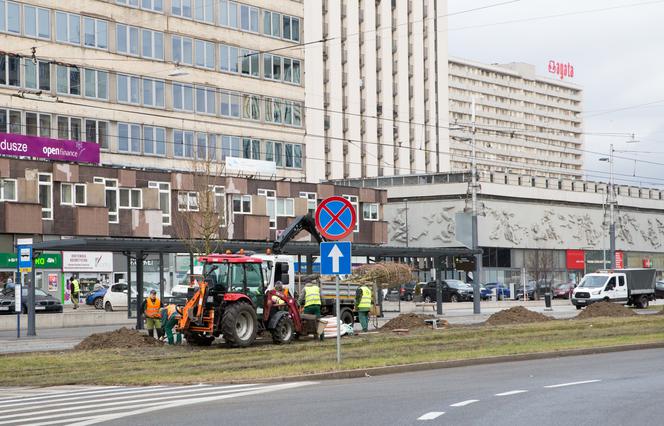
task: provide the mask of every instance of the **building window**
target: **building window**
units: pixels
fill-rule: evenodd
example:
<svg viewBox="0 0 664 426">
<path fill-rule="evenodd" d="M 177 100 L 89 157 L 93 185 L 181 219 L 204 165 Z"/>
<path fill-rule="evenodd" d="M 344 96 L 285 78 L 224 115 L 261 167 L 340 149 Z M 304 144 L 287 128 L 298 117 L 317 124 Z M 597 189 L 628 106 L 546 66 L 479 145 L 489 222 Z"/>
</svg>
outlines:
<svg viewBox="0 0 664 426">
<path fill-rule="evenodd" d="M 282 105 L 280 100 L 272 98 L 265 98 L 265 112 L 264 117 L 265 121 L 271 123 L 280 124 L 283 122 L 282 111 Z"/>
<path fill-rule="evenodd" d="M 18 3 L 0 0 L 0 32 L 7 32 L 16 34 L 20 34 L 20 6 Z"/>
<path fill-rule="evenodd" d="M 173 107 L 177 110 L 193 112 L 193 86 L 189 85 L 181 84 L 177 83 L 173 83 Z"/>
<path fill-rule="evenodd" d="M 142 82 L 143 86 L 143 105 L 148 106 L 161 108 L 165 108 L 165 85 L 164 81 L 160 80 L 156 80 L 144 78 Z"/>
<path fill-rule="evenodd" d="M 196 39 L 195 42 L 195 66 L 200 67 L 211 69 L 215 69 L 215 45 L 214 43 Z"/>
<path fill-rule="evenodd" d="M 56 41 L 65 43 L 76 44 L 80 44 L 81 26 L 79 15 L 56 11 Z"/>
<path fill-rule="evenodd" d="M 214 0 L 196 0 L 195 11 L 194 16 L 196 20 L 205 22 L 210 23 L 214 23 Z"/>
<path fill-rule="evenodd" d="M 217 154 L 216 136 L 211 134 L 201 133 L 196 133 L 196 158 L 203 160 L 216 160 Z"/>
<path fill-rule="evenodd" d="M 359 209 L 359 201 L 357 196 L 351 195 L 342 195 L 342 197 L 349 201 L 353 208 L 356 214 L 356 218 L 357 216 Z M 356 220 L 356 224 L 354 232 L 359 232 L 359 220 Z"/>
<path fill-rule="evenodd" d="M 118 152 L 135 153 L 141 153 L 141 126 L 137 124 L 118 123 Z"/>
<path fill-rule="evenodd" d="M 116 0 L 116 3 L 119 4 L 126 5 L 130 7 L 138 8 L 140 3 L 140 9 L 149 10 L 157 12 L 163 12 L 163 0 Z"/>
<path fill-rule="evenodd" d="M 29 135 L 45 137 L 51 137 L 51 116 L 48 114 L 41 114 L 30 112 L 25 112 L 25 133 Z"/>
<path fill-rule="evenodd" d="M 241 157 L 241 140 L 239 137 L 231 136 L 221 136 L 222 146 L 222 155 L 221 159 L 224 160 L 228 157 L 239 158 Z"/>
<path fill-rule="evenodd" d="M 249 195 L 244 195 L 234 194 L 232 197 L 233 213 L 238 214 L 251 214 L 252 210 L 252 197 Z"/>
<path fill-rule="evenodd" d="M 259 11 L 257 8 L 246 5 L 240 5 L 240 29 L 246 31 L 258 33 L 259 29 Z"/>
<path fill-rule="evenodd" d="M 309 214 L 314 215 L 317 209 L 317 193 L 307 192 L 300 192 L 298 197 L 302 198 L 307 199 L 307 209 Z"/>
<path fill-rule="evenodd" d="M 173 35 L 172 38 L 172 58 L 174 63 L 180 64 L 193 65 L 193 39 L 191 38 Z"/>
<path fill-rule="evenodd" d="M 142 209 L 142 189 L 119 188 L 119 208 L 124 209 Z"/>
<path fill-rule="evenodd" d="M 142 29 L 142 51 L 141 56 L 145 58 L 164 60 L 164 52 L 163 33 L 146 29 Z"/>
<path fill-rule="evenodd" d="M 50 40 L 51 36 L 51 24 L 50 11 L 47 9 L 24 5 L 23 7 L 24 31 L 24 35 L 31 37 Z M 0 10 L 2 8 L 2 3 L 0 0 Z M 0 11 L 0 20 L 2 16 L 2 11 Z M 0 30 L 2 27 L 2 23 L 0 23 Z"/>
<path fill-rule="evenodd" d="M 116 51 L 119 53 L 123 53 L 134 56 L 140 56 L 139 28 L 120 24 L 116 24 Z"/>
<path fill-rule="evenodd" d="M 52 175 L 49 173 L 39 173 L 38 176 L 39 196 L 39 200 L 42 210 L 42 219 L 47 220 L 53 220 L 53 198 L 52 200 L 53 186 Z"/>
<path fill-rule="evenodd" d="M 378 210 L 379 212 L 379 205 L 376 203 L 363 203 L 363 219 L 369 221 L 378 221 L 379 219 Z"/>
<path fill-rule="evenodd" d="M 215 97 L 215 89 L 208 87 L 196 86 L 196 112 L 201 113 L 210 114 L 214 115 L 216 110 L 215 105 L 216 104 Z"/>
<path fill-rule="evenodd" d="M 242 101 L 242 118 L 246 119 L 255 120 L 260 120 L 260 100 L 259 96 L 255 95 L 248 95 L 244 94 Z"/>
<path fill-rule="evenodd" d="M 246 49 L 240 49 L 241 61 L 241 73 L 245 75 L 249 75 L 255 77 L 259 77 L 259 62 L 260 56 L 258 52 Z"/>
<path fill-rule="evenodd" d="M 214 197 L 214 202 L 213 206 L 215 212 L 219 213 L 221 226 L 225 226 L 226 222 L 226 205 L 225 188 L 222 186 L 211 186 L 211 192 Z"/>
<path fill-rule="evenodd" d="M 58 139 L 69 140 L 82 141 L 82 120 L 78 118 L 62 116 L 57 116 L 57 131 Z"/>
<path fill-rule="evenodd" d="M 226 71 L 234 73 L 238 73 L 240 68 L 239 67 L 240 60 L 239 53 L 239 49 L 236 47 L 221 44 L 220 47 L 220 68 L 222 71 Z"/>
<path fill-rule="evenodd" d="M 117 77 L 117 102 L 123 103 L 140 104 L 140 77 L 118 74 Z"/>
<path fill-rule="evenodd" d="M 174 144 L 173 146 L 174 150 L 174 156 L 184 158 L 193 158 L 193 147 L 194 133 L 190 131 L 173 130 L 173 134 Z"/>
<path fill-rule="evenodd" d="M 220 92 L 221 101 L 220 112 L 222 116 L 240 118 L 240 95 L 236 93 L 226 92 Z"/>
<path fill-rule="evenodd" d="M 294 198 L 279 198 L 276 203 L 277 209 L 277 217 L 294 217 Z"/>
<path fill-rule="evenodd" d="M 160 208 L 162 212 L 162 221 L 163 225 L 171 225 L 171 196 L 170 183 L 166 182 L 162 182 L 150 181 L 147 187 L 157 189 L 159 192 L 159 200 Z"/>
<path fill-rule="evenodd" d="M 108 24 L 105 20 L 96 19 L 88 17 L 84 17 L 84 44 L 86 47 L 90 47 L 102 49 L 108 49 Z"/>
<path fill-rule="evenodd" d="M 281 38 L 281 14 L 265 10 L 263 12 L 263 34 L 273 37 Z"/>
<path fill-rule="evenodd" d="M 144 141 L 144 154 L 163 156 L 165 155 L 166 131 L 164 128 L 160 127 L 145 126 L 143 127 Z"/>
<path fill-rule="evenodd" d="M 101 149 L 109 149 L 108 132 L 108 122 L 89 119 L 85 119 L 85 141 L 90 142 L 97 143 Z"/>
<path fill-rule="evenodd" d="M 198 194 L 197 192 L 193 192 L 179 191 L 178 194 L 178 211 L 199 211 Z"/>
<path fill-rule="evenodd" d="M 22 128 L 21 111 L 0 109 L 0 132 L 9 133 L 19 134 L 23 133 Z"/>
<path fill-rule="evenodd" d="M 219 22 L 221 26 L 229 27 L 234 28 L 238 28 L 238 4 L 234 1 L 220 0 L 219 5 Z"/>
<path fill-rule="evenodd" d="M 61 205 L 67 205 L 71 206 L 76 205 L 86 205 L 86 184 L 61 183 Z"/>
<path fill-rule="evenodd" d="M 56 71 L 57 81 L 56 88 L 58 94 L 65 94 L 79 96 L 81 92 L 80 70 L 74 66 L 67 66 L 57 65 L 57 73 Z"/>
<path fill-rule="evenodd" d="M 302 169 L 302 146 L 298 144 L 285 143 L 273 141 L 265 141 L 265 161 L 274 161 L 277 167 L 285 168 Z"/>
<path fill-rule="evenodd" d="M 256 139 L 246 138 L 242 138 L 242 158 L 259 160 L 261 159 L 260 146 L 260 140 Z"/>
<path fill-rule="evenodd" d="M 0 201 L 17 201 L 17 193 L 16 189 L 17 181 L 14 179 L 0 179 Z"/>
<path fill-rule="evenodd" d="M 94 177 L 94 183 L 103 184 L 105 188 L 105 206 L 108 210 L 109 218 L 109 223 L 119 223 L 118 206 L 118 183 L 117 179 L 112 179 L 100 177 Z"/>
<path fill-rule="evenodd" d="M 104 100 L 108 100 L 108 72 L 89 69 L 84 69 L 84 96 L 91 98 L 95 98 Z"/>
<path fill-rule="evenodd" d="M 50 81 L 50 65 L 48 62 L 38 61 L 36 65 L 32 60 L 26 59 L 24 62 L 24 84 L 26 88 L 36 90 L 49 91 L 51 90 Z M 3 71 L 0 69 L 0 79 L 1 81 Z M 0 57 L 0 62 L 2 61 L 2 57 Z M 2 68 L 1 64 L 0 68 Z"/>
<path fill-rule="evenodd" d="M 264 77 L 268 79 L 296 84 L 301 84 L 301 64 L 299 60 L 267 54 L 264 54 L 263 59 Z"/>
<path fill-rule="evenodd" d="M 296 42 L 300 42 L 300 23 L 299 18 L 283 15 L 282 20 L 283 25 L 282 28 L 282 38 L 288 40 Z"/>
<path fill-rule="evenodd" d="M 171 11 L 172 15 L 177 16 L 184 18 L 192 18 L 192 4 L 193 0 L 172 0 L 172 4 Z"/>
<path fill-rule="evenodd" d="M 267 214 L 269 217 L 269 225 L 270 229 L 277 229 L 277 211 L 276 202 L 277 202 L 275 190 L 259 189 L 258 188 L 257 193 L 258 196 L 262 196 L 266 198 L 266 204 Z"/>
<path fill-rule="evenodd" d="M 6 55 L 0 55 L 0 85 L 5 85 L 19 87 L 20 85 L 20 64 L 21 62 L 20 57 L 16 56 Z"/>
</svg>

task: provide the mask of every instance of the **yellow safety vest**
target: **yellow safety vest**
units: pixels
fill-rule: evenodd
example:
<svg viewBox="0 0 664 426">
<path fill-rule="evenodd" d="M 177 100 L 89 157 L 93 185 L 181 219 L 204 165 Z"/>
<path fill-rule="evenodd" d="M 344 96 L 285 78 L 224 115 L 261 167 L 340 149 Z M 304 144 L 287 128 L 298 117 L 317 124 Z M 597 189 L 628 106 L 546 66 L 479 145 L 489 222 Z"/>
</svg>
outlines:
<svg viewBox="0 0 664 426">
<path fill-rule="evenodd" d="M 75 279 L 71 281 L 71 292 L 72 294 L 76 294 L 79 293 L 80 289 L 78 280 L 76 279 Z"/>
<path fill-rule="evenodd" d="M 272 301 L 274 305 L 285 305 L 286 302 L 281 298 L 275 295 L 272 296 Z"/>
<path fill-rule="evenodd" d="M 320 290 L 319 286 L 306 286 L 305 289 L 305 303 L 304 307 L 316 305 L 321 305 Z"/>
<path fill-rule="evenodd" d="M 361 289 L 362 293 L 362 298 L 361 296 L 360 302 L 357 307 L 358 310 L 364 309 L 369 310 L 371 307 L 371 290 L 367 287 L 362 285 Z"/>
</svg>

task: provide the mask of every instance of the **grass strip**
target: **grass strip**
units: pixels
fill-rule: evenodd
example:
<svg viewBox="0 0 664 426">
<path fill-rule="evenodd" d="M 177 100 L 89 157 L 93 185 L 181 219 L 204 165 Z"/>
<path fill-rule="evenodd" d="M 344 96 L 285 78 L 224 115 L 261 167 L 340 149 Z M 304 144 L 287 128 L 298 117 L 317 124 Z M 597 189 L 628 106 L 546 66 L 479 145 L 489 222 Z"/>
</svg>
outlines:
<svg viewBox="0 0 664 426">
<path fill-rule="evenodd" d="M 632 344 L 664 342 L 664 315 L 623 318 L 597 318 L 585 320 L 559 320 L 539 323 L 505 326 L 475 326 L 453 327 L 441 330 L 420 330 L 401 337 L 387 332 L 342 339 L 343 363 L 337 367 L 334 338 L 319 343 L 306 338 L 299 342 L 282 346 L 272 345 L 268 339 L 246 349 L 172 347 L 126 350 L 73 351 L 0 355 L 0 383 L 7 386 L 98 385 L 146 385 L 167 383 L 182 384 L 205 382 L 227 382 L 265 379 L 306 374 L 434 361 L 441 361 L 581 349 Z"/>
</svg>

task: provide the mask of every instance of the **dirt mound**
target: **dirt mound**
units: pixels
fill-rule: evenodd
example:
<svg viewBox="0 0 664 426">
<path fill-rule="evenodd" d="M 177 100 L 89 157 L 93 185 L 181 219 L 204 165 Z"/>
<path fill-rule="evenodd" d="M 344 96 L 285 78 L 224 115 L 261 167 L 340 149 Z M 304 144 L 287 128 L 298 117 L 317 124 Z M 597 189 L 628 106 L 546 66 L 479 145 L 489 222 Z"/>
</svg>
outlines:
<svg viewBox="0 0 664 426">
<path fill-rule="evenodd" d="M 610 302 L 603 301 L 601 302 L 594 303 L 585 308 L 576 318 L 579 319 L 583 319 L 599 317 L 627 317 L 636 315 L 636 313 L 630 309 L 622 305 Z"/>
<path fill-rule="evenodd" d="M 487 325 L 501 325 L 514 324 L 538 322 L 551 320 L 551 318 L 541 313 L 531 311 L 521 306 L 518 306 L 497 312 L 490 316 L 485 323 Z"/>
<path fill-rule="evenodd" d="M 412 313 L 402 314 L 390 320 L 381 327 L 381 330 L 409 329 L 421 328 L 430 327 L 424 320 L 435 318 L 433 315 L 424 315 Z"/>
<path fill-rule="evenodd" d="M 117 330 L 108 332 L 92 334 L 75 346 L 74 350 L 91 350 L 117 348 L 137 348 L 157 346 L 163 345 L 163 343 L 136 330 L 131 330 L 125 327 L 123 327 Z"/>
</svg>

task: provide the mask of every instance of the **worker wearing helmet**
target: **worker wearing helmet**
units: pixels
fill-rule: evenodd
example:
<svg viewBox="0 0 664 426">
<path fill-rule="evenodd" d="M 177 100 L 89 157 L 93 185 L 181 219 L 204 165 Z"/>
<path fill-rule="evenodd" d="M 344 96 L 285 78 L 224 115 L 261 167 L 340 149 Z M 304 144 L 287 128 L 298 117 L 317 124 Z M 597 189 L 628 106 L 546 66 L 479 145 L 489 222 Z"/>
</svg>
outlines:
<svg viewBox="0 0 664 426">
<path fill-rule="evenodd" d="M 162 307 L 160 299 L 156 295 L 156 290 L 152 289 L 150 293 L 149 297 L 143 301 L 142 308 L 146 321 L 146 327 L 150 336 L 154 338 L 154 330 L 157 329 L 157 338 L 161 338 L 163 336 L 160 311 Z"/>
<path fill-rule="evenodd" d="M 365 285 L 363 285 L 356 290 L 355 304 L 361 326 L 363 332 L 368 332 L 368 315 L 371 308 L 372 292 L 370 288 Z"/>
<path fill-rule="evenodd" d="M 320 319 L 321 313 L 321 305 L 320 288 L 316 282 L 307 283 L 301 296 L 299 300 L 300 305 L 304 304 L 304 313 L 317 316 L 315 317 Z"/>
<path fill-rule="evenodd" d="M 163 329 L 167 337 L 168 343 L 170 345 L 176 344 L 180 345 L 182 342 L 182 335 L 179 330 L 177 332 L 176 339 L 174 338 L 173 329 L 176 326 L 177 322 L 181 315 L 181 310 L 174 304 L 170 304 L 165 307 L 161 309 L 161 317 L 163 325 Z"/>
</svg>

